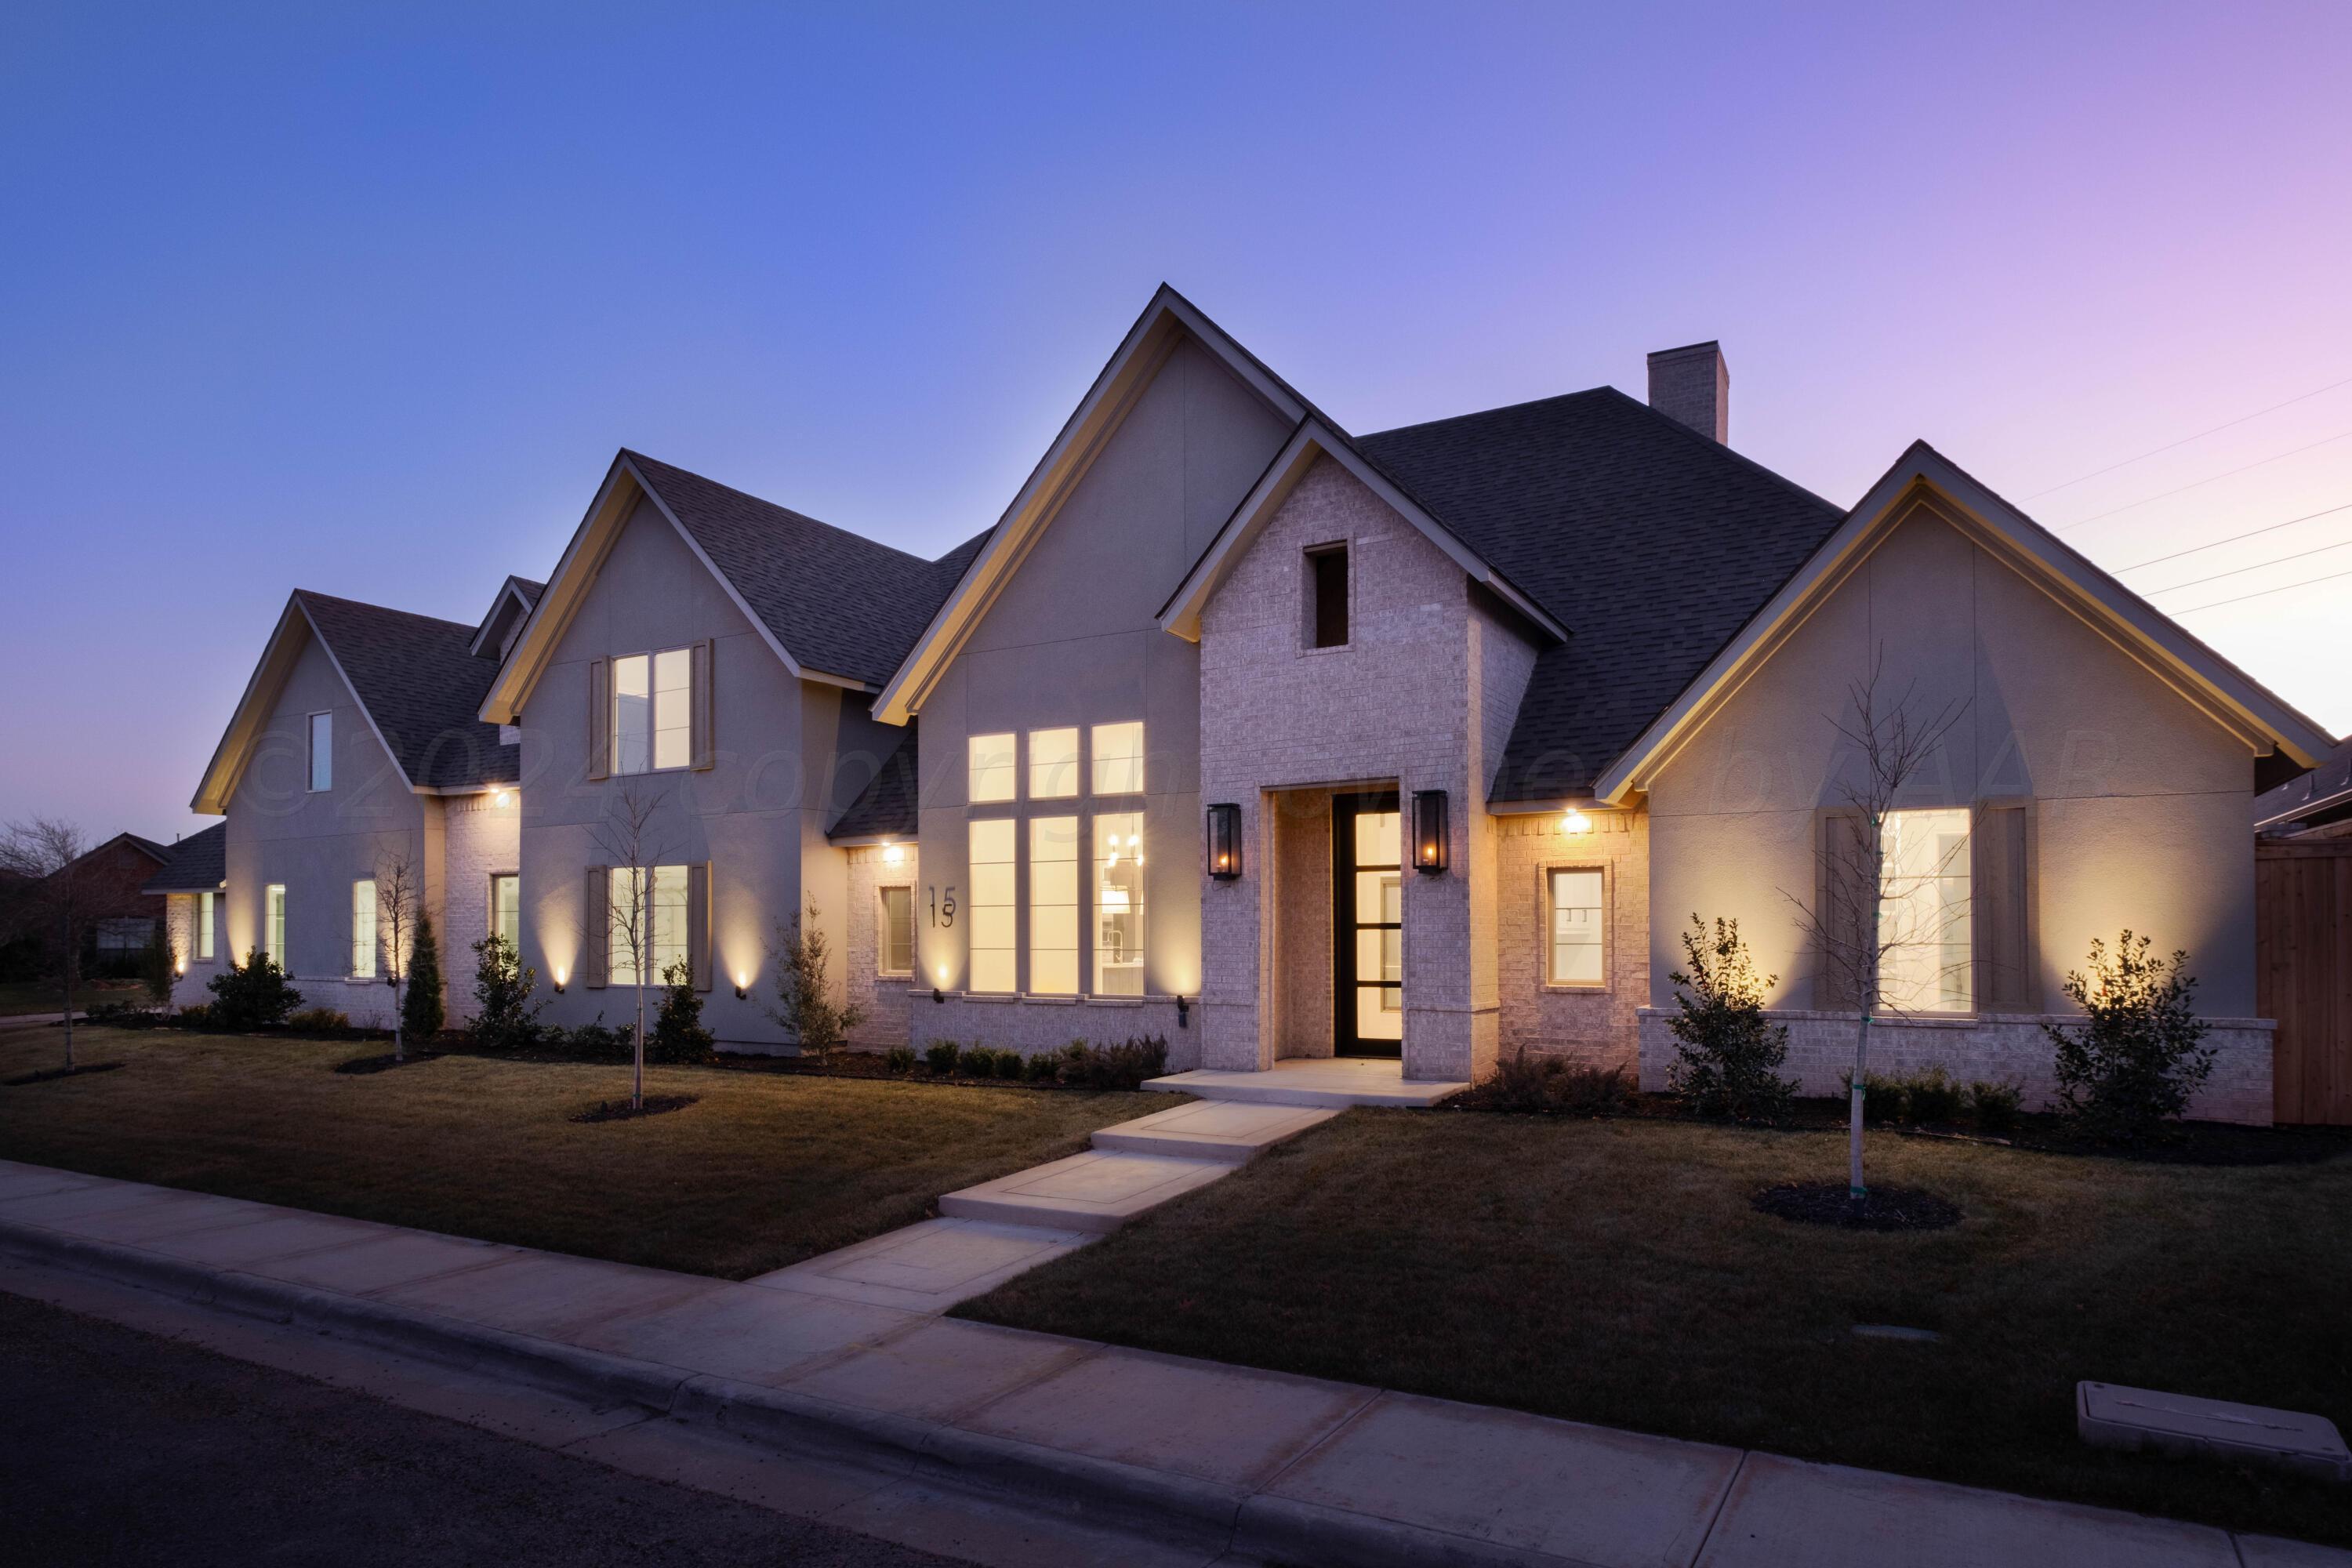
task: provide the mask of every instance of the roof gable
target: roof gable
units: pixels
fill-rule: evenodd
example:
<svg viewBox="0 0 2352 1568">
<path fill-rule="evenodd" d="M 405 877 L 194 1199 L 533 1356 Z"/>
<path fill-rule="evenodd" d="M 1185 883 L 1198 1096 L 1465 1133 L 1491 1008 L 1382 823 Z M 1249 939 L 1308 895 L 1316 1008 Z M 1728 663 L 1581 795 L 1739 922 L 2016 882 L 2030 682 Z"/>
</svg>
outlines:
<svg viewBox="0 0 2352 1568">
<path fill-rule="evenodd" d="M 1592 794 L 1616 804 L 1641 791 L 1687 735 L 1710 716 L 1864 561 L 1924 496 L 1937 501 L 1937 515 L 1999 562 L 2040 588 L 2259 753 L 2272 745 L 2305 767 L 2315 764 L 2335 743 L 2323 729 L 1924 442 L 1915 444 L 1685 689 L 1595 780 Z"/>
</svg>

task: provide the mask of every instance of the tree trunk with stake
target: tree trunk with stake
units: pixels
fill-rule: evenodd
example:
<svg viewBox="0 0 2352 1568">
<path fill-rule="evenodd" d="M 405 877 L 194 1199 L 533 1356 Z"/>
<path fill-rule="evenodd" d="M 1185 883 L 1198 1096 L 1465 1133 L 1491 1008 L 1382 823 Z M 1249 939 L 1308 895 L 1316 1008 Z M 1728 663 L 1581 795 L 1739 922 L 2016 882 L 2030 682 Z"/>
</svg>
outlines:
<svg viewBox="0 0 2352 1568">
<path fill-rule="evenodd" d="M 642 1110 L 646 1017 L 646 979 L 652 961 L 654 872 L 665 846 L 656 840 L 654 826 L 662 799 L 661 794 L 646 795 L 633 782 L 612 796 L 605 818 L 592 829 L 591 837 L 607 856 L 613 871 L 625 873 L 626 898 L 606 898 L 607 929 L 596 936 L 610 946 L 615 937 L 631 955 L 635 1009 L 632 1059 L 631 1109 Z"/>
</svg>

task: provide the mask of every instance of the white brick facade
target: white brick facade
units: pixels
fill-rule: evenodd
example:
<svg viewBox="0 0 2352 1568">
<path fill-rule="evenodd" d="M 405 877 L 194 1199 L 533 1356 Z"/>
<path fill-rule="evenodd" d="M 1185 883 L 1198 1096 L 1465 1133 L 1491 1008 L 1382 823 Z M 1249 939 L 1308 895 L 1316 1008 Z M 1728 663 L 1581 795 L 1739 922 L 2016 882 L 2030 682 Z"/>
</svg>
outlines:
<svg viewBox="0 0 2352 1568">
<path fill-rule="evenodd" d="M 1585 831 L 1561 833 L 1559 814 L 1498 817 L 1497 934 L 1502 1007 L 1501 1054 L 1507 1058 L 1524 1050 L 1593 1067 L 1620 1067 L 1634 1074 L 1640 1047 L 1640 1015 L 1650 994 L 1648 870 L 1649 819 L 1644 812 L 1587 812 Z M 1604 984 L 1596 988 L 1554 985 L 1547 979 L 1547 873 L 1553 868 L 1599 868 L 1605 872 Z"/>
<path fill-rule="evenodd" d="M 445 1011 L 451 1026 L 470 1020 L 474 1012 L 473 981 L 477 962 L 471 947 L 489 931 L 491 876 L 520 873 L 520 810 L 515 791 L 444 797 L 444 865 L 435 926 L 443 973 Z M 508 804 L 498 804 L 502 793 Z"/>
</svg>

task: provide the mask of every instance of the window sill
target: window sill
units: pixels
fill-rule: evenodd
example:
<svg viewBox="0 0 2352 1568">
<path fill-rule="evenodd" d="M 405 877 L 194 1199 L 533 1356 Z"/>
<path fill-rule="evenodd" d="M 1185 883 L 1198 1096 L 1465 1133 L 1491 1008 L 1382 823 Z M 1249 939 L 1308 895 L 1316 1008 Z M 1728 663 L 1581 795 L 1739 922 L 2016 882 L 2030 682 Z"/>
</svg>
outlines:
<svg viewBox="0 0 2352 1568">
<path fill-rule="evenodd" d="M 877 979 L 883 981 L 893 981 L 912 983 L 914 973 L 910 971 L 877 971 Z"/>
<path fill-rule="evenodd" d="M 1607 995 L 1614 989 L 1609 983 L 1569 983 L 1547 981 L 1540 984 L 1541 992 L 1548 994 Z"/>
<path fill-rule="evenodd" d="M 1139 995 L 1091 995 L 1085 998 L 1085 1005 L 1101 1007 L 1141 1007 L 1148 998 Z"/>
<path fill-rule="evenodd" d="M 1075 994 L 1022 994 L 1018 999 L 1025 1004 L 1056 1005 L 1076 1005 L 1081 999 Z"/>
<path fill-rule="evenodd" d="M 1351 641 L 1344 643 L 1322 647 L 1304 647 L 1296 650 L 1297 658 L 1311 658 L 1339 654 L 1354 651 L 1356 646 Z"/>
</svg>

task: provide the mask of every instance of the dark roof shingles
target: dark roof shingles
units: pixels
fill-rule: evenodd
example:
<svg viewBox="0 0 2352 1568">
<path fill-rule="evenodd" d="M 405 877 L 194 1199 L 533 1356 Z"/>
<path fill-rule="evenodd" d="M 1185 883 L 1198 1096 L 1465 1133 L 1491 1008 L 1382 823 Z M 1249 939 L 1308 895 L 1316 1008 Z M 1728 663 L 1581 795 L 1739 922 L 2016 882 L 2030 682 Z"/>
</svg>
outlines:
<svg viewBox="0 0 2352 1568">
<path fill-rule="evenodd" d="M 913 838 L 919 832 L 919 761 L 917 723 L 910 721 L 898 745 L 883 763 L 871 781 L 828 830 L 828 837 L 836 839 L 889 835 Z"/>
<path fill-rule="evenodd" d="M 519 781 L 520 746 L 499 744 L 499 728 L 477 717 L 499 666 L 469 652 L 477 627 L 301 590 L 297 596 L 413 786 L 459 789 Z"/>
<path fill-rule="evenodd" d="M 226 878 L 226 824 L 217 824 L 184 837 L 172 846 L 161 847 L 167 858 L 164 865 L 142 886 L 142 892 L 149 894 L 215 889 Z"/>
</svg>

